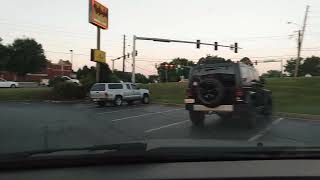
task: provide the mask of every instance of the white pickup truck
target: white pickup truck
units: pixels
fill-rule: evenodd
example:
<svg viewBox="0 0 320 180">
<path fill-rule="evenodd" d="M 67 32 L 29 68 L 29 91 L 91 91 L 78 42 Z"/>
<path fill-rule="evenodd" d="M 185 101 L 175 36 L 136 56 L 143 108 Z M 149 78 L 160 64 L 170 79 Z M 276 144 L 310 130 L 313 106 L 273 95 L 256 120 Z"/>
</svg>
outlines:
<svg viewBox="0 0 320 180">
<path fill-rule="evenodd" d="M 145 104 L 148 104 L 150 101 L 150 95 L 148 90 L 138 88 L 135 84 L 131 83 L 97 83 L 92 86 L 92 87 L 90 91 L 90 96 L 92 100 L 92 101 L 96 102 L 99 106 L 105 106 L 106 102 L 112 102 L 117 106 L 121 106 L 123 102 L 124 101 L 125 101 L 129 104 L 131 104 L 135 101 L 140 101 Z"/>
</svg>

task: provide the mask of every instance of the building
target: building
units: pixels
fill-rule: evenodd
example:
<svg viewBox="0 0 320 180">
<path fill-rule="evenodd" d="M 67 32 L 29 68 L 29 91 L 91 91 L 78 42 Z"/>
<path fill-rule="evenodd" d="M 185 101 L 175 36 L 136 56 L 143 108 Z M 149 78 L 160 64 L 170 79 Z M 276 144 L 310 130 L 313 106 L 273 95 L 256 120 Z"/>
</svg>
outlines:
<svg viewBox="0 0 320 180">
<path fill-rule="evenodd" d="M 52 63 L 51 61 L 47 61 L 47 67 L 40 72 L 38 73 L 29 73 L 24 76 L 20 76 L 15 73 L 4 71 L 0 71 L 0 77 L 6 79 L 6 80 L 22 82 L 38 82 L 42 80 L 40 79 L 51 79 L 57 76 L 65 76 L 74 77 L 74 74 L 72 70 L 72 65 L 69 61 L 59 60 L 59 62 L 57 63 Z"/>
</svg>

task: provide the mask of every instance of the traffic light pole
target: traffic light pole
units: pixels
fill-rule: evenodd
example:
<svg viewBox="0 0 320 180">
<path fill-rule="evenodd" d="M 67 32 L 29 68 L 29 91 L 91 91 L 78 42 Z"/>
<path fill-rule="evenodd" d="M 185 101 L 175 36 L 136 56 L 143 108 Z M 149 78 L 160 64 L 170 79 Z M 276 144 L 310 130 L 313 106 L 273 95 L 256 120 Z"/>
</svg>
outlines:
<svg viewBox="0 0 320 180">
<path fill-rule="evenodd" d="M 200 40 L 195 41 L 187 41 L 179 40 L 167 39 L 157 38 L 139 37 L 134 35 L 133 38 L 133 43 L 132 60 L 132 83 L 135 83 L 135 64 L 136 48 L 136 40 L 144 40 L 160 42 L 172 43 L 170 42 L 181 43 L 194 44 L 198 45 L 195 47 L 200 48 L 200 45 L 203 45 L 214 46 L 216 50 L 218 46 L 221 47 L 227 47 L 233 49 L 235 53 L 238 53 L 238 49 L 242 49 L 238 47 L 238 43 L 234 43 L 236 44 L 230 46 L 222 45 L 218 45 L 218 43 L 217 42 L 211 43 L 201 43 Z"/>
</svg>

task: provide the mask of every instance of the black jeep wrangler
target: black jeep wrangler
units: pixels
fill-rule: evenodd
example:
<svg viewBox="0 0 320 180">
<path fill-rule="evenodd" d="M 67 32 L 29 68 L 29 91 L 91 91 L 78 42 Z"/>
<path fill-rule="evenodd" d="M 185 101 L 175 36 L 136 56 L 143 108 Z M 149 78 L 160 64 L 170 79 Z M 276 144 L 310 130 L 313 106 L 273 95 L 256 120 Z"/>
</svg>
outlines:
<svg viewBox="0 0 320 180">
<path fill-rule="evenodd" d="M 187 91 L 187 99 L 185 99 L 186 109 L 189 111 L 190 119 L 195 126 L 203 125 L 205 118 L 205 114 L 212 113 L 218 114 L 223 119 L 227 119 L 233 117 L 237 117 L 247 125 L 247 127 L 251 128 L 255 127 L 258 114 L 269 116 L 272 114 L 272 95 L 271 91 L 264 89 L 265 79 L 260 79 L 258 74 L 254 67 L 242 63 L 226 62 L 227 63 L 204 64 L 198 63 L 195 67 L 191 69 L 190 74 L 189 83 Z"/>
</svg>

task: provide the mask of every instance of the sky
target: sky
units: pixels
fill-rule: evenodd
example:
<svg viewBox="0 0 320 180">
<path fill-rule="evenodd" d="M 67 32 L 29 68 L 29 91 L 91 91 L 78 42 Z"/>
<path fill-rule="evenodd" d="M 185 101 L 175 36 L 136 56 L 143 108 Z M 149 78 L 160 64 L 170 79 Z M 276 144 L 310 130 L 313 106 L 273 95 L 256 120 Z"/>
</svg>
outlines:
<svg viewBox="0 0 320 180">
<path fill-rule="evenodd" d="M 320 0 L 314 0 L 186 0 L 97 0 L 109 8 L 109 29 L 101 31 L 101 49 L 107 52 L 108 62 L 111 68 L 111 59 L 122 56 L 123 46 L 123 35 L 126 34 L 126 53 L 132 52 L 132 36 L 163 38 L 192 41 L 201 40 L 201 42 L 212 43 L 217 42 L 222 45 L 230 45 L 237 42 L 242 49 L 236 54 L 228 48 L 219 48 L 217 52 L 210 46 L 203 46 L 199 49 L 193 44 L 164 43 L 149 41 L 137 41 L 138 54 L 136 71 L 147 75 L 156 74 L 155 64 L 170 60 L 177 57 L 186 58 L 197 62 L 198 59 L 207 55 L 216 55 L 236 61 L 244 57 L 259 61 L 268 60 L 286 60 L 297 56 L 297 30 L 301 29 L 305 12 L 306 6 L 311 5 L 303 45 L 302 58 L 314 55 L 320 56 Z M 15 38 L 33 38 L 43 45 L 47 59 L 56 62 L 60 59 L 71 60 L 70 50 L 74 51 L 74 71 L 85 65 L 91 66 L 96 65 L 90 59 L 90 49 L 96 48 L 96 27 L 88 22 L 88 0 L 70 0 L 66 1 L 60 0 L 31 0 L 27 1 L 17 0 L 0 0 L 0 36 L 5 44 L 12 43 Z M 258 63 L 257 68 L 260 74 L 272 69 L 280 71 L 280 63 Z M 121 70 L 123 61 L 115 61 L 115 68 Z M 127 59 L 126 66 L 126 71 L 131 71 L 131 59 Z M 300 25 L 287 24 L 288 20 Z"/>
</svg>

